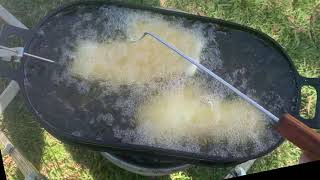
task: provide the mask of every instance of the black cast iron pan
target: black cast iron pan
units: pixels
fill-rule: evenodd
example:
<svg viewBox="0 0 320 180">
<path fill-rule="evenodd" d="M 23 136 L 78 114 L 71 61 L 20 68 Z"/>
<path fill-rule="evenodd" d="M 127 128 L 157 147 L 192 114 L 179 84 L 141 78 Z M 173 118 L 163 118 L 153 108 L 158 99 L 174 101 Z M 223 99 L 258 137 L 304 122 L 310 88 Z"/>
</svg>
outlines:
<svg viewBox="0 0 320 180">
<path fill-rule="evenodd" d="M 52 12 L 30 31 L 23 30 L 7 25 L 2 30 L 0 39 L 3 46 L 9 36 L 13 35 L 21 37 L 24 41 L 23 45 L 26 52 L 59 61 L 63 53 L 62 47 L 67 42 L 75 41 L 73 30 L 80 34 L 87 30 L 95 30 L 98 39 L 111 39 L 115 37 L 126 38 L 121 30 L 109 28 L 111 33 L 107 33 L 101 24 L 112 21 L 104 12 L 105 8 L 114 7 L 121 9 L 128 9 L 162 15 L 172 22 L 176 18 L 184 19 L 186 27 L 199 22 L 207 25 L 204 29 L 205 36 L 215 36 L 215 40 L 208 44 L 203 53 L 204 59 L 203 64 L 218 75 L 227 80 L 244 93 L 253 95 L 256 101 L 274 114 L 280 116 L 285 112 L 289 112 L 311 128 L 320 128 L 320 101 L 319 94 L 315 117 L 311 120 L 307 120 L 299 116 L 300 100 L 300 90 L 303 85 L 310 85 L 316 88 L 319 93 L 320 80 L 316 78 L 304 78 L 298 74 L 290 58 L 278 43 L 263 33 L 247 27 L 217 19 L 157 8 L 133 5 L 116 2 L 79 2 L 64 6 Z M 111 129 L 102 121 L 90 124 L 91 119 L 96 119 L 98 114 L 112 113 L 116 122 L 127 117 L 109 107 L 131 88 L 123 87 L 118 94 L 107 95 L 97 98 L 97 94 L 102 94 L 96 83 L 91 84 L 90 88 L 81 93 L 77 88 L 65 83 L 52 80 L 52 76 L 62 76 L 61 67 L 54 66 L 28 57 L 23 57 L 19 66 L 15 68 L 6 62 L 0 62 L 0 75 L 18 82 L 31 110 L 45 129 L 58 138 L 64 141 L 89 147 L 96 150 L 105 151 L 111 150 L 131 153 L 164 156 L 190 163 L 215 164 L 222 164 L 239 163 L 262 156 L 272 151 L 284 141 L 274 130 L 270 129 L 266 139 L 264 148 L 258 150 L 254 148 L 254 144 L 248 145 L 245 154 L 237 155 L 231 154 L 222 156 L 218 154 L 210 156 L 204 153 L 196 153 L 123 143 L 120 139 L 115 137 Z M 86 12 L 97 18 L 82 23 L 78 23 Z M 219 55 L 222 61 L 220 65 L 212 65 L 213 57 Z M 245 73 L 233 74 L 243 68 Z M 247 81 L 245 87 L 242 83 L 243 78 Z M 212 50 L 218 49 L 219 53 Z M 92 37 L 81 37 L 85 39 Z M 78 26 L 74 27 L 77 22 Z"/>
</svg>

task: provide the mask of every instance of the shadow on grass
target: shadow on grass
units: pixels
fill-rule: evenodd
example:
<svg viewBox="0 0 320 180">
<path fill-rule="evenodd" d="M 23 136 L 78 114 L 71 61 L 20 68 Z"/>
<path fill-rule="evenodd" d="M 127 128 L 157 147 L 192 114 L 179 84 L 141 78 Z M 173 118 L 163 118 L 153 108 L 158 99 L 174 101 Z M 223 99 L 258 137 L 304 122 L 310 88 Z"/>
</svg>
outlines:
<svg viewBox="0 0 320 180">
<path fill-rule="evenodd" d="M 148 178 L 129 172 L 120 168 L 113 164 L 102 156 L 99 152 L 93 151 L 81 146 L 72 145 L 68 144 L 64 144 L 65 148 L 71 155 L 73 159 L 73 160 L 89 169 L 90 173 L 94 179 L 144 179 L 148 179 Z"/>
<path fill-rule="evenodd" d="M 83 147 L 73 145 L 65 144 L 66 149 L 72 156 L 73 160 L 89 169 L 91 174 L 94 179 L 154 179 L 164 180 L 171 178 L 169 176 L 153 177 L 146 177 L 135 174 L 132 173 L 120 168 L 113 164 L 102 156 L 99 152 L 92 151 L 87 149 Z M 175 179 L 223 179 L 230 171 L 231 167 L 204 167 L 196 166 L 198 167 L 193 167 L 186 170 L 182 171 L 182 175 L 173 175 L 174 180 Z"/>
<path fill-rule="evenodd" d="M 163 180 L 170 179 L 170 176 L 152 177 L 146 177 L 142 176 L 132 173 L 120 168 L 113 164 L 102 156 L 99 152 L 92 151 L 83 147 L 73 145 L 65 144 L 66 149 L 72 156 L 73 160 L 89 169 L 91 174 L 94 179 L 153 179 L 159 179 Z M 196 166 L 198 167 L 193 167 L 186 170 L 181 173 L 184 175 L 180 175 L 172 176 L 178 179 L 223 179 L 226 175 L 230 171 L 231 167 L 200 167 Z"/>
<path fill-rule="evenodd" d="M 8 106 L 3 115 L 3 119 L 1 123 L 1 128 L 5 133 L 8 137 L 13 145 L 19 150 L 24 157 L 28 160 L 38 169 L 40 169 L 41 159 L 43 152 L 43 148 L 45 144 L 43 137 L 43 130 L 33 116 L 28 110 L 26 105 L 24 99 L 21 94 L 18 94 L 12 102 Z M 17 175 L 19 179 L 24 179 L 22 173 L 18 170 Z M 5 86 L 1 86 L 1 93 L 3 90 Z M 1 82 L 1 85 L 8 84 Z"/>
</svg>

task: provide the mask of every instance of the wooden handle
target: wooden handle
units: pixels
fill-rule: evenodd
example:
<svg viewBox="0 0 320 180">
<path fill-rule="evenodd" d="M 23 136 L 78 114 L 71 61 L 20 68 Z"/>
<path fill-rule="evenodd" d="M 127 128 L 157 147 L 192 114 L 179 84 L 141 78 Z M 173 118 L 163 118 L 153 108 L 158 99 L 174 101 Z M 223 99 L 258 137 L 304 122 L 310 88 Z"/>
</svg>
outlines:
<svg viewBox="0 0 320 180">
<path fill-rule="evenodd" d="M 303 150 L 307 152 L 308 152 L 308 157 L 313 159 L 311 160 L 320 160 L 320 134 L 317 133 L 314 129 L 310 128 L 294 117 L 289 114 L 283 114 L 285 115 L 281 117 L 279 121 L 275 126 L 275 128 L 280 134 L 282 136 Z"/>
</svg>

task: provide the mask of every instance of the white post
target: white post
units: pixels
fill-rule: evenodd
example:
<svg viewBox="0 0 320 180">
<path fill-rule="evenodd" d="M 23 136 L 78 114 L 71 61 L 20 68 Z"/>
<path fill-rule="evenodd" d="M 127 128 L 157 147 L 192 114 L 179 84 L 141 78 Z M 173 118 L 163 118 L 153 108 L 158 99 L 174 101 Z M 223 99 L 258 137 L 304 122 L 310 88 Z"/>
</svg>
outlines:
<svg viewBox="0 0 320 180">
<path fill-rule="evenodd" d="M 7 155 L 7 154 L 11 156 L 19 169 L 22 173 L 24 175 L 25 179 L 34 179 L 32 180 L 39 179 L 46 179 L 40 175 L 37 170 L 29 161 L 25 159 L 22 155 L 12 144 L 2 131 L 0 131 L 0 140 L 1 144 L 5 145 L 5 148 L 3 152 L 3 156 Z"/>
<path fill-rule="evenodd" d="M 17 19 L 9 12 L 3 7 L 0 4 L 0 18 L 6 22 L 7 24 L 20 28 L 25 29 L 29 29 L 26 26 Z"/>
<path fill-rule="evenodd" d="M 18 92 L 20 88 L 19 87 L 18 83 L 12 80 L 7 87 L 2 93 L 0 96 L 0 113 L 4 113 L 3 112 L 6 108 L 10 102 L 11 102 Z"/>
</svg>

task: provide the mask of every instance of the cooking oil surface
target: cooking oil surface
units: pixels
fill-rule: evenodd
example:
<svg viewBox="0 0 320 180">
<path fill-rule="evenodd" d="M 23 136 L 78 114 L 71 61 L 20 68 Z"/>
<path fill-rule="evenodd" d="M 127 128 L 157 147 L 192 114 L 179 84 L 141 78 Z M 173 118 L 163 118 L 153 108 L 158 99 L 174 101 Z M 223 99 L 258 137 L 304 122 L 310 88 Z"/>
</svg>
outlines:
<svg viewBox="0 0 320 180">
<path fill-rule="evenodd" d="M 199 144 L 202 140 L 206 139 L 213 143 L 227 138 L 230 143 L 237 143 L 241 142 L 245 143 L 250 139 L 252 135 L 259 136 L 264 133 L 266 121 L 261 113 L 253 107 L 240 99 L 232 100 L 222 100 L 217 97 L 210 97 L 210 94 L 199 87 L 192 86 L 188 86 L 183 88 L 164 92 L 160 95 L 150 98 L 150 100 L 140 107 L 140 110 L 138 114 L 138 126 L 143 126 L 148 124 L 150 129 L 148 136 L 156 138 L 162 138 L 170 135 L 172 138 L 182 142 L 187 138 L 189 140 L 199 141 Z M 233 134 L 234 135 L 230 137 L 228 133 Z"/>
<path fill-rule="evenodd" d="M 151 32 L 155 33 L 175 46 L 179 49 L 195 59 L 199 61 L 201 52 L 203 45 L 203 37 L 195 31 L 190 30 L 178 25 L 171 24 L 168 22 L 159 18 L 151 21 L 146 18 L 135 18 L 130 21 L 127 28 L 127 40 L 99 43 L 95 41 L 80 41 L 76 50 L 76 59 L 72 65 L 71 70 L 74 74 L 84 78 L 96 80 L 107 80 L 112 83 L 117 84 L 141 84 L 146 83 L 155 78 L 169 78 L 174 75 L 179 75 L 183 74 L 190 75 L 194 74 L 196 67 L 179 56 L 156 40 L 148 36 L 137 42 L 130 42 L 131 39 L 137 39 L 142 36 L 144 32 Z"/>
<path fill-rule="evenodd" d="M 241 100 L 220 83 L 200 72 L 191 64 L 152 38 L 147 36 L 140 41 L 133 43 L 127 41 L 137 39 L 146 31 L 155 33 L 185 53 L 210 69 L 223 69 L 219 46 L 216 40 L 217 33 L 214 25 L 191 21 L 184 18 L 174 17 L 169 18 L 159 14 L 111 6 L 100 10 L 102 16 L 97 19 L 89 14 L 78 15 L 81 20 L 71 28 L 76 41 L 66 40 L 62 59 L 58 62 L 69 67 L 62 72 L 53 73 L 52 80 L 56 83 L 73 88 L 81 97 L 81 101 L 65 100 L 64 103 L 71 104 L 88 118 L 77 119 L 84 122 L 97 141 L 104 142 L 112 133 L 114 139 L 122 143 L 147 146 L 214 156 L 223 157 L 246 157 L 249 152 L 259 152 L 275 143 L 275 139 L 269 127 L 265 116 Z M 94 26 L 84 29 L 82 25 L 95 20 L 105 28 L 99 33 Z M 231 77 L 227 78 L 228 82 L 238 79 L 246 73 L 246 69 L 237 69 Z M 241 79 L 241 87 L 246 88 L 247 79 Z M 93 102 L 99 103 L 99 107 L 95 107 Z M 74 133 L 82 132 L 82 128 Z"/>
</svg>

